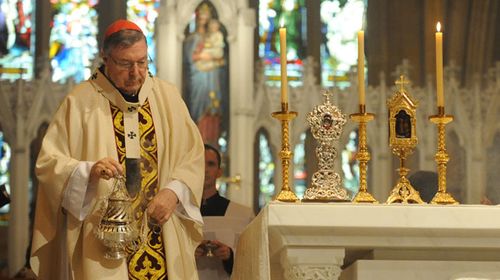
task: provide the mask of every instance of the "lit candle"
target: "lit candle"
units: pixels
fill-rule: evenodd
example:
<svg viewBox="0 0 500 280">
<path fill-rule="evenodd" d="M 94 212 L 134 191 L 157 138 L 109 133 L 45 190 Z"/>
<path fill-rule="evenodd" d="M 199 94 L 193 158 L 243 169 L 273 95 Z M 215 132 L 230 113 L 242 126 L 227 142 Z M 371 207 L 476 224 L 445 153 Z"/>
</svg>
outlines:
<svg viewBox="0 0 500 280">
<path fill-rule="evenodd" d="M 365 66 L 364 65 L 364 30 L 359 30 L 358 33 L 358 70 L 357 68 L 358 74 L 358 82 L 359 104 L 361 105 L 365 105 L 365 87 L 364 70 Z"/>
<path fill-rule="evenodd" d="M 280 39 L 280 49 L 281 81 L 281 103 L 288 103 L 287 92 L 287 71 L 286 38 L 286 28 L 282 27 L 279 29 Z M 283 26 L 283 23 L 280 25 Z"/>
<path fill-rule="evenodd" d="M 435 33 L 436 47 L 436 73 L 437 95 L 437 106 L 440 107 L 444 107 L 444 103 L 443 82 L 443 58 L 442 43 L 443 35 L 441 31 L 440 33 L 441 26 L 442 25 L 438 22 L 436 26 L 437 32 Z"/>
</svg>

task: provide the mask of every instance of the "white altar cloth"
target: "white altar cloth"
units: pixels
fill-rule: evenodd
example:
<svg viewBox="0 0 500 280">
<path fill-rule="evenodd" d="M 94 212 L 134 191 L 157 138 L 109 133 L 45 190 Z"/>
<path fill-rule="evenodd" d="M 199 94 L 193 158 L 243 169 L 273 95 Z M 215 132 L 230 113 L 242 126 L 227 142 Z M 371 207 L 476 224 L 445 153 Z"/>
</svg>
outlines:
<svg viewBox="0 0 500 280">
<path fill-rule="evenodd" d="M 382 275 L 384 269 L 388 271 L 402 260 L 409 270 L 413 267 L 415 271 L 425 271 L 430 261 L 455 268 L 449 271 L 449 278 L 425 278 L 429 279 L 461 279 L 455 276 L 481 272 L 499 275 L 500 267 L 500 207 L 481 205 L 413 205 L 403 204 L 381 205 L 341 203 L 292 203 L 270 202 L 240 236 L 232 279 L 242 280 L 293 279 L 371 279 L 362 277 L 364 267 L 370 267 Z"/>
</svg>

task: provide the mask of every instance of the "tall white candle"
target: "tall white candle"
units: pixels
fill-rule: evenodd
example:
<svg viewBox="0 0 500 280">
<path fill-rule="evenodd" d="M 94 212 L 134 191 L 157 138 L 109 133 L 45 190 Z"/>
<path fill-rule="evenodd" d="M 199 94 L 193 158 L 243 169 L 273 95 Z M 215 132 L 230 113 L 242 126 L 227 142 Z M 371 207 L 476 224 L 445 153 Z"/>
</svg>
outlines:
<svg viewBox="0 0 500 280">
<path fill-rule="evenodd" d="M 365 69 L 364 60 L 364 30 L 359 30 L 357 36 L 358 34 L 358 66 L 357 64 L 358 70 L 357 68 L 358 74 L 358 83 L 359 103 L 361 105 L 365 105 L 365 88 L 364 67 Z"/>
<path fill-rule="evenodd" d="M 442 45 L 443 39 L 443 35 L 441 31 L 440 33 L 441 26 L 442 25 L 438 22 L 436 26 L 437 32 L 435 33 L 436 49 L 436 74 L 437 96 L 437 106 L 440 107 L 444 107 L 444 102 L 443 81 L 443 49 Z"/>
<path fill-rule="evenodd" d="M 287 92 L 287 65 L 286 44 L 286 28 L 282 27 L 279 29 L 280 41 L 280 55 L 281 77 L 281 103 L 288 103 Z"/>
</svg>

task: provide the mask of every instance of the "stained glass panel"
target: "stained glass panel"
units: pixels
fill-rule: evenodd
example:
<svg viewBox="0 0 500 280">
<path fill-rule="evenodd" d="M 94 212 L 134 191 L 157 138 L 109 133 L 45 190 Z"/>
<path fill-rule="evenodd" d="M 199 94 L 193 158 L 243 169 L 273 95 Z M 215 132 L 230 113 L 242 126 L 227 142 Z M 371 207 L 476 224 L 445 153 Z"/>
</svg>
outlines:
<svg viewBox="0 0 500 280">
<path fill-rule="evenodd" d="M 305 144 L 306 136 L 305 132 L 300 135 L 300 142 L 296 145 L 294 149 L 293 160 L 294 166 L 293 164 L 294 170 L 294 191 L 298 198 L 302 199 L 305 191 L 307 187 L 306 182 L 307 174 L 305 158 L 306 158 Z"/>
<path fill-rule="evenodd" d="M 92 64 L 98 53 L 97 35 L 98 33 L 98 16 L 95 8 L 99 0 L 50 0 L 54 14 L 52 21 L 50 37 L 50 48 L 49 53 L 53 73 L 52 80 L 58 82 L 65 82 L 70 78 L 78 82 L 88 78 L 91 74 L 92 68 Z"/>
<path fill-rule="evenodd" d="M 156 74 L 156 67 L 155 63 L 156 59 L 156 54 L 155 56 L 156 48 L 154 38 L 154 31 L 155 21 L 158 16 L 158 12 L 160 4 L 160 0 L 127 0 L 127 18 L 135 23 L 142 29 L 145 34 L 148 46 L 148 54 L 152 62 L 149 66 L 149 70 L 152 74 Z"/>
<path fill-rule="evenodd" d="M 0 186 L 5 185 L 6 190 L 10 195 L 9 174 L 9 165 L 11 158 L 11 151 L 10 147 L 4 140 L 4 135 L 2 131 L 0 131 Z M 0 208 L 0 221 L 7 220 L 7 216 L 3 214 L 9 213 L 10 205 L 8 204 Z"/>
<path fill-rule="evenodd" d="M 321 34 L 322 38 L 321 49 L 322 85 L 325 87 L 331 87 L 335 86 L 341 88 L 349 87 L 348 74 L 352 67 L 357 64 L 357 32 L 362 29 L 365 18 L 366 4 L 366 0 L 321 0 L 321 16 L 322 30 Z"/>
<path fill-rule="evenodd" d="M 261 0 L 259 4 L 259 57 L 264 63 L 264 73 L 266 77 L 268 85 L 276 86 L 280 86 L 280 58 L 279 29 L 281 25 L 285 26 L 287 30 L 287 66 L 289 86 L 298 86 L 302 84 L 301 78 L 303 67 L 303 61 L 305 57 L 306 25 L 306 15 L 305 0 Z"/>
<path fill-rule="evenodd" d="M 1 79 L 13 80 L 21 78 L 29 80 L 33 78 L 34 43 L 32 40 L 34 37 L 32 33 L 34 26 L 33 16 L 34 8 L 31 0 L 0 0 L 0 65 L 1 69 L 0 74 Z"/>
<path fill-rule="evenodd" d="M 356 154 L 358 150 L 359 139 L 357 130 L 354 130 L 349 133 L 349 139 L 346 145 L 341 152 L 341 161 L 343 177 L 343 182 L 344 186 L 348 191 L 350 196 L 353 197 L 358 193 L 359 189 L 359 163 L 356 158 Z"/>
<path fill-rule="evenodd" d="M 272 155 L 267 136 L 263 133 L 259 132 L 258 136 L 259 146 L 258 155 L 259 159 L 257 163 L 258 165 L 258 181 L 257 183 L 259 188 L 258 199 L 258 204 L 259 210 L 272 200 L 275 190 L 274 178 L 275 168 L 274 160 Z"/>
</svg>

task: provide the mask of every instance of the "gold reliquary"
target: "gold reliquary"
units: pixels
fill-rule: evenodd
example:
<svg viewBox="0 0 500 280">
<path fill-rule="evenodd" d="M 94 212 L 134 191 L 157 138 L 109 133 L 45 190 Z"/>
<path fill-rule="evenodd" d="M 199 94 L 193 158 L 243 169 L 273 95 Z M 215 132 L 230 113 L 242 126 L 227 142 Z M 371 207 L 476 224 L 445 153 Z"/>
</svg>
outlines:
<svg viewBox="0 0 500 280">
<path fill-rule="evenodd" d="M 388 204 L 395 203 L 424 203 L 420 197 L 419 193 L 412 187 L 407 177 L 409 170 L 405 165 L 406 158 L 412 154 L 418 142 L 416 127 L 416 110 L 419 103 L 405 90 L 405 84 L 408 83 L 402 75 L 396 83 L 399 87 L 391 98 L 387 102 L 389 113 L 389 143 L 391 150 L 400 160 L 400 166 L 397 170 L 399 174 L 399 178 L 398 182 L 391 192 L 387 202 Z"/>
</svg>

